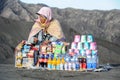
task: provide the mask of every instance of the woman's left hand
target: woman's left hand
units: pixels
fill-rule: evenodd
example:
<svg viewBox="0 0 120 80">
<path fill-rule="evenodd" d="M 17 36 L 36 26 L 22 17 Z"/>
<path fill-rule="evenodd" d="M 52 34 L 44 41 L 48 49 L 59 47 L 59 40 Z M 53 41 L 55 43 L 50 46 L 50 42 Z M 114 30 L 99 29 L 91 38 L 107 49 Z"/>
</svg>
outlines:
<svg viewBox="0 0 120 80">
<path fill-rule="evenodd" d="M 67 46 L 71 44 L 67 42 L 63 42 L 65 46 Z"/>
</svg>

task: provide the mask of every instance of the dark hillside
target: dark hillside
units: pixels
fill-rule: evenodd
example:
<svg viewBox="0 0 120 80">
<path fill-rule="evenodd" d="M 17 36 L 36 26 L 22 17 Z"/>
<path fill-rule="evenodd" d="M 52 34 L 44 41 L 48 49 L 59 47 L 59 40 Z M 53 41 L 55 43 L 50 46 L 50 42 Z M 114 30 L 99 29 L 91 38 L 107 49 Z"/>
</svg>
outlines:
<svg viewBox="0 0 120 80">
<path fill-rule="evenodd" d="M 14 49 L 17 44 L 22 40 L 26 40 L 28 35 L 31 28 L 32 23 L 24 22 L 21 21 L 21 22 L 13 20 L 2 18 L 4 17 L 0 17 L 0 62 L 2 62 L 6 60 L 8 58 L 13 57 L 14 53 Z"/>
</svg>

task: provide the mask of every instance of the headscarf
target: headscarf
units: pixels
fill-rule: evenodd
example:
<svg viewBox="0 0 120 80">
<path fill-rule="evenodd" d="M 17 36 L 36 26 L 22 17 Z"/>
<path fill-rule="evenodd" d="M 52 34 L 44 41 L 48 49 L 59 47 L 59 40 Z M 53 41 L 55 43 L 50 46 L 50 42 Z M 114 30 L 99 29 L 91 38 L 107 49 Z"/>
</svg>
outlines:
<svg viewBox="0 0 120 80">
<path fill-rule="evenodd" d="M 43 7 L 36 13 L 39 15 L 45 15 L 43 16 L 47 17 L 47 19 L 49 22 L 52 18 L 52 10 L 48 7 Z"/>
<path fill-rule="evenodd" d="M 48 7 L 43 7 L 36 13 L 39 15 L 45 16 L 47 19 L 45 22 L 46 23 L 41 23 L 40 18 L 39 20 L 39 16 L 38 19 L 34 20 L 40 23 L 41 27 L 47 27 L 48 26 L 50 21 L 51 21 L 52 17 L 52 12 L 50 8 Z"/>
</svg>

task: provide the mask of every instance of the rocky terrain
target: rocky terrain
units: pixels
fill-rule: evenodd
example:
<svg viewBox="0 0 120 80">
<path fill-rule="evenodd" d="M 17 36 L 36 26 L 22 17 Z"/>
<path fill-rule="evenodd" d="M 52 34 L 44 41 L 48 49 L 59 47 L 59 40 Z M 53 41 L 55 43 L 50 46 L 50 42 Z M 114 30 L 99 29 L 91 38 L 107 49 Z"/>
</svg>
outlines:
<svg viewBox="0 0 120 80">
<path fill-rule="evenodd" d="M 118 75 L 120 72 L 119 68 L 115 69 L 112 70 L 108 72 L 96 73 L 88 73 L 74 72 L 54 71 L 49 71 L 29 70 L 25 70 L 27 71 L 22 70 L 18 70 L 14 68 L 14 49 L 21 40 L 27 40 L 27 38 L 29 34 L 31 28 L 34 23 L 34 19 L 36 18 L 36 14 L 35 13 L 43 6 L 48 6 L 44 4 L 27 4 L 22 2 L 18 0 L 0 0 L 0 80 L 22 80 L 20 79 L 27 80 L 74 80 L 80 80 L 78 79 L 85 80 L 89 80 L 87 79 L 96 80 L 119 80 L 120 76 Z M 68 8 L 64 9 L 52 8 L 53 12 L 53 17 L 58 19 L 60 21 L 63 31 L 68 42 L 72 42 L 75 34 L 81 34 L 79 35 L 86 34 L 91 34 L 93 35 L 95 39 L 94 39 L 97 43 L 98 47 L 99 59 L 100 64 L 108 63 L 115 64 L 120 64 L 120 37 L 120 10 L 111 10 L 107 11 L 93 10 L 88 10 L 76 9 Z"/>
<path fill-rule="evenodd" d="M 81 34 L 79 35 L 86 34 L 91 34 L 94 36 L 96 43 L 97 41 L 100 58 L 100 63 L 120 63 L 120 58 L 119 60 L 120 54 L 119 55 L 120 43 L 120 10 L 111 10 L 107 11 L 93 10 L 88 10 L 76 9 L 68 8 L 64 9 L 52 8 L 53 12 L 53 17 L 58 19 L 60 22 L 64 33 L 68 42 L 72 42 L 75 34 Z M 13 55 L 13 51 L 16 45 L 22 40 L 27 38 L 31 28 L 34 22 L 33 20 L 36 18 L 36 14 L 35 13 L 43 6 L 47 6 L 43 4 L 28 4 L 24 3 L 19 0 L 0 0 L 0 41 L 0 45 L 1 49 L 0 50 L 2 53 L 0 53 L 1 56 L 5 56 L 0 58 L 0 62 L 4 62 L 1 60 L 4 59 L 8 58 Z"/>
</svg>

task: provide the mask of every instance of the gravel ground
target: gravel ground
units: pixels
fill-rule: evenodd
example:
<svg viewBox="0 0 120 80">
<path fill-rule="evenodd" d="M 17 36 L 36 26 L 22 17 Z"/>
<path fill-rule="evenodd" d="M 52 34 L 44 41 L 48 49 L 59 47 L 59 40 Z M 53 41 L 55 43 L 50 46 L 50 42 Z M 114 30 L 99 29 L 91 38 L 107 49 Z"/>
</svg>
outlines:
<svg viewBox="0 0 120 80">
<path fill-rule="evenodd" d="M 120 70 L 119 66 L 118 68 L 115 68 L 107 72 L 87 72 L 71 71 L 49 71 L 45 70 L 47 71 L 43 70 L 45 71 L 41 70 L 34 70 L 20 69 L 16 69 L 13 64 L 0 64 L 0 80 L 120 80 Z"/>
</svg>

